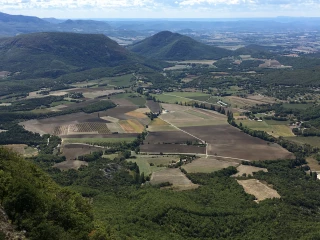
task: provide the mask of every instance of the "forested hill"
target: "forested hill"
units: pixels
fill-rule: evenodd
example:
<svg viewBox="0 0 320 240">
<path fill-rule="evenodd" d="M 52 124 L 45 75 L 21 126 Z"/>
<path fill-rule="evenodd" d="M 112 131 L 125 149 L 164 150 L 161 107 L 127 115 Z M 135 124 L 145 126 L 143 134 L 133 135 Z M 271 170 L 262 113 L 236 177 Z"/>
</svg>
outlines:
<svg viewBox="0 0 320 240">
<path fill-rule="evenodd" d="M 89 234 L 93 228 L 93 219 L 90 206 L 88 202 L 78 194 L 59 186 L 48 176 L 37 167 L 31 163 L 26 161 L 16 154 L 10 151 L 0 147 L 0 202 L 12 223 L 17 227 L 19 231 L 25 230 L 27 239 L 89 239 Z M 0 240 L 7 232 L 5 229 L 1 228 L 3 232 L 0 231 Z"/>
<path fill-rule="evenodd" d="M 30 73 L 32 77 L 54 77 L 73 72 L 77 72 L 94 68 L 113 67 L 121 65 L 129 65 L 133 66 L 137 64 L 146 64 L 144 58 L 132 53 L 109 38 L 101 34 L 88 34 L 66 33 L 51 32 L 47 33 L 37 33 L 22 35 L 10 38 L 0 39 L 0 71 L 8 71 L 14 73 L 19 72 L 21 75 Z"/>
<path fill-rule="evenodd" d="M 109 38 L 103 35 L 91 34 L 59 33 L 37 33 L 17 36 L 12 38 L 0 39 L 0 69 L 14 72 L 50 70 L 53 71 L 70 71 L 79 68 L 88 68 L 110 66 L 115 66 L 121 63 L 132 62 L 135 60 L 133 55 L 128 51 Z"/>
<path fill-rule="evenodd" d="M 224 49 L 207 45 L 199 42 L 191 38 L 177 33 L 173 33 L 168 31 L 164 31 L 156 34 L 144 40 L 130 46 L 129 45 L 129 49 L 134 52 L 142 55 L 146 57 L 151 58 L 162 60 L 185 60 L 208 59 L 217 59 L 231 55 L 233 55 L 231 51 Z"/>
</svg>

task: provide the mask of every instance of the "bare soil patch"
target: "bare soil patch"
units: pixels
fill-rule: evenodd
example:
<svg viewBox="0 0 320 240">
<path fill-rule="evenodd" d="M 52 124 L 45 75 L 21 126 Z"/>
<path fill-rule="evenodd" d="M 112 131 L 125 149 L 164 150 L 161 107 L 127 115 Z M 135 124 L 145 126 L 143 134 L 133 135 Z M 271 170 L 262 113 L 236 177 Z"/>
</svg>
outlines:
<svg viewBox="0 0 320 240">
<path fill-rule="evenodd" d="M 243 174 L 246 174 L 248 177 L 249 173 L 251 175 L 253 175 L 254 172 L 263 171 L 263 172 L 267 172 L 269 171 L 265 168 L 261 168 L 252 166 L 245 165 L 241 165 L 237 167 L 238 173 L 233 175 L 234 177 L 243 176 Z"/>
<path fill-rule="evenodd" d="M 97 151 L 104 150 L 104 148 L 95 146 L 91 146 L 86 144 L 67 144 L 62 146 L 62 155 L 66 157 L 67 160 L 74 160 L 78 158 L 79 156 L 92 153 L 92 152 Z"/>
<path fill-rule="evenodd" d="M 66 171 L 72 169 L 78 170 L 81 166 L 88 166 L 88 163 L 84 161 L 74 160 L 67 160 L 69 161 L 65 161 L 60 163 L 55 164 L 53 167 L 57 168 L 63 171 Z"/>
<path fill-rule="evenodd" d="M 147 100 L 146 104 L 148 108 L 149 108 L 151 112 L 156 113 L 160 113 L 161 111 L 161 107 L 159 103 L 157 102 L 152 101 L 154 100 Z"/>
<path fill-rule="evenodd" d="M 189 173 L 209 173 L 220 170 L 224 168 L 226 168 L 230 166 L 234 166 L 235 167 L 239 165 L 239 163 L 231 161 L 225 160 L 220 160 L 213 158 L 201 158 L 197 159 L 188 164 L 187 164 L 182 167 L 184 169 Z"/>
<path fill-rule="evenodd" d="M 139 107 L 133 106 L 117 106 L 117 107 L 110 109 L 109 109 L 102 114 L 102 115 L 100 114 L 101 117 L 110 116 L 114 118 L 116 118 L 122 120 L 126 120 L 132 118 L 127 115 L 126 114 L 126 113 L 131 112 L 137 109 Z"/>
<path fill-rule="evenodd" d="M 135 133 L 122 133 L 120 134 L 80 134 L 64 135 L 59 136 L 62 138 L 135 138 L 139 135 Z"/>
<path fill-rule="evenodd" d="M 151 177 L 151 184 L 158 184 L 166 182 L 168 182 L 172 184 L 172 188 L 176 190 L 188 190 L 195 189 L 199 187 L 199 185 L 195 184 L 192 183 L 180 170 L 180 169 L 175 168 L 169 169 L 171 168 L 163 170 L 156 172 L 154 172 Z"/>
<path fill-rule="evenodd" d="M 187 127 L 181 128 L 191 134 L 207 142 L 208 144 L 208 155 L 215 155 L 236 158 L 250 160 L 265 160 L 288 159 L 293 159 L 293 154 L 288 151 L 277 144 L 270 144 L 263 140 L 256 138 L 244 133 L 238 129 L 233 127 L 229 125 L 217 125 L 213 126 L 209 126 Z"/>
<path fill-rule="evenodd" d="M 146 138 L 144 142 L 144 144 L 186 144 L 187 141 L 193 142 L 197 142 L 197 139 L 193 137 L 188 134 L 181 131 L 163 131 L 161 132 L 150 132 Z"/>
<path fill-rule="evenodd" d="M 250 179 L 248 180 L 237 180 L 238 183 L 244 188 L 245 192 L 252 195 L 256 197 L 257 200 L 255 201 L 258 202 L 267 199 L 277 198 L 281 198 L 281 197 L 276 190 L 273 189 L 269 186 L 265 184 L 264 184 L 258 180 L 254 179 Z"/>
<path fill-rule="evenodd" d="M 158 153 L 169 154 L 180 154 L 178 153 L 185 154 L 205 154 L 206 150 L 205 147 L 201 147 L 192 145 L 188 145 L 170 144 L 143 144 L 145 145 L 141 145 L 140 148 L 141 152 L 153 153 L 160 154 Z"/>
</svg>

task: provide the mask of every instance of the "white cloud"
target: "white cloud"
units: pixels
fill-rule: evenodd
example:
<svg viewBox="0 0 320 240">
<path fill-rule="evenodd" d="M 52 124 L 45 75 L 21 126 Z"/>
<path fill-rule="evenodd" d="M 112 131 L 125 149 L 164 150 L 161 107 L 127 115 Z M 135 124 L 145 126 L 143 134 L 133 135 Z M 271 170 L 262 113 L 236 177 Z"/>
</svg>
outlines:
<svg viewBox="0 0 320 240">
<path fill-rule="evenodd" d="M 0 0 L 0 11 L 16 14 L 24 14 L 31 13 L 38 16 L 47 16 L 48 12 L 51 15 L 60 11 L 58 15 L 65 15 L 69 16 L 68 12 L 75 12 L 72 16 L 89 17 L 96 17 L 96 12 L 100 12 L 100 16 L 115 14 L 111 16 L 128 17 L 171 17 L 185 17 L 189 18 L 200 17 L 209 17 L 226 16 L 230 17 L 243 16 L 252 16 L 256 17 L 280 15 L 298 15 L 308 16 L 312 13 L 313 16 L 320 16 L 320 0 Z"/>
<path fill-rule="evenodd" d="M 110 8 L 145 7 L 153 4 L 154 0 L 0 0 L 0 9 L 5 7 L 12 8 L 81 8 L 85 7 L 102 8 Z"/>
</svg>

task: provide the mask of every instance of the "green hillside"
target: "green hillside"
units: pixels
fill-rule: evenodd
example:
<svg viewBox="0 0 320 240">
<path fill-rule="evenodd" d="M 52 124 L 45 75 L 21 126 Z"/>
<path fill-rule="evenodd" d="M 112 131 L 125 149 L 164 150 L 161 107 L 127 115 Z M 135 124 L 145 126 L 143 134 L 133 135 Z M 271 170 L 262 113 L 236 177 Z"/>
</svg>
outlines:
<svg viewBox="0 0 320 240">
<path fill-rule="evenodd" d="M 0 147 L 0 202 L 13 224 L 17 226 L 18 230 L 25 230 L 28 239 L 88 239 L 90 233 L 93 228 L 93 220 L 91 208 L 87 201 L 78 194 L 57 185 L 50 177 L 37 167 L 14 153 L 10 151 Z"/>
<path fill-rule="evenodd" d="M 84 68 L 91 68 L 116 66 L 122 63 L 132 62 L 137 59 L 131 53 L 124 48 L 120 46 L 114 41 L 103 35 L 87 34 L 61 33 L 36 33 L 32 34 L 22 35 L 16 37 L 0 39 L 0 69 L 12 72 L 32 72 L 33 76 L 43 73 L 61 74 L 72 71 L 77 71 Z"/>
<path fill-rule="evenodd" d="M 134 52 L 142 55 L 146 57 L 151 58 L 163 60 L 187 60 L 210 59 L 217 59 L 231 55 L 231 51 L 226 50 L 221 48 L 211 46 L 198 42 L 191 38 L 177 33 L 173 33 L 168 31 L 164 31 L 155 35 L 133 45 L 128 48 Z"/>
</svg>

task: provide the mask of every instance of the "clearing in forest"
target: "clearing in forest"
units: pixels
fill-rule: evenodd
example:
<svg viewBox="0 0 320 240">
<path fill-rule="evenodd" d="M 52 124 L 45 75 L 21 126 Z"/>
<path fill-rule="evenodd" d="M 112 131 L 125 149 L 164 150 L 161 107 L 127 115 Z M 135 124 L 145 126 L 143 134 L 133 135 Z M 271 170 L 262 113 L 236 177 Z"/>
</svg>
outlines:
<svg viewBox="0 0 320 240">
<path fill-rule="evenodd" d="M 55 164 L 53 167 L 60 169 L 62 171 L 66 171 L 72 169 L 78 170 L 81 166 L 88 166 L 88 163 L 84 161 L 74 160 L 69 160 L 59 163 Z"/>
<path fill-rule="evenodd" d="M 258 172 L 260 171 L 267 172 L 269 171 L 265 168 L 261 168 L 247 165 L 241 165 L 237 167 L 238 173 L 234 174 L 233 177 L 243 176 L 243 174 L 246 174 L 246 176 L 251 175 L 253 175 L 254 172 Z"/>
<path fill-rule="evenodd" d="M 227 160 L 220 160 L 213 158 L 200 158 L 195 160 L 194 160 L 190 163 L 182 166 L 182 168 L 186 170 L 189 173 L 209 173 L 220 170 L 228 167 L 233 166 L 235 167 L 239 165 L 239 163 Z"/>
<path fill-rule="evenodd" d="M 276 190 L 273 189 L 269 186 L 263 183 L 256 179 L 250 179 L 248 180 L 237 180 L 238 183 L 243 187 L 245 192 L 252 195 L 256 197 L 256 202 L 258 202 L 266 199 L 279 198 L 281 197 Z"/>
<path fill-rule="evenodd" d="M 171 188 L 175 190 L 188 190 L 195 189 L 199 187 L 199 185 L 193 183 L 188 179 L 184 173 L 182 173 L 180 169 L 176 168 L 170 168 L 155 172 L 154 172 L 151 177 L 151 184 L 159 184 L 163 183 L 168 182 L 172 184 Z"/>
</svg>

